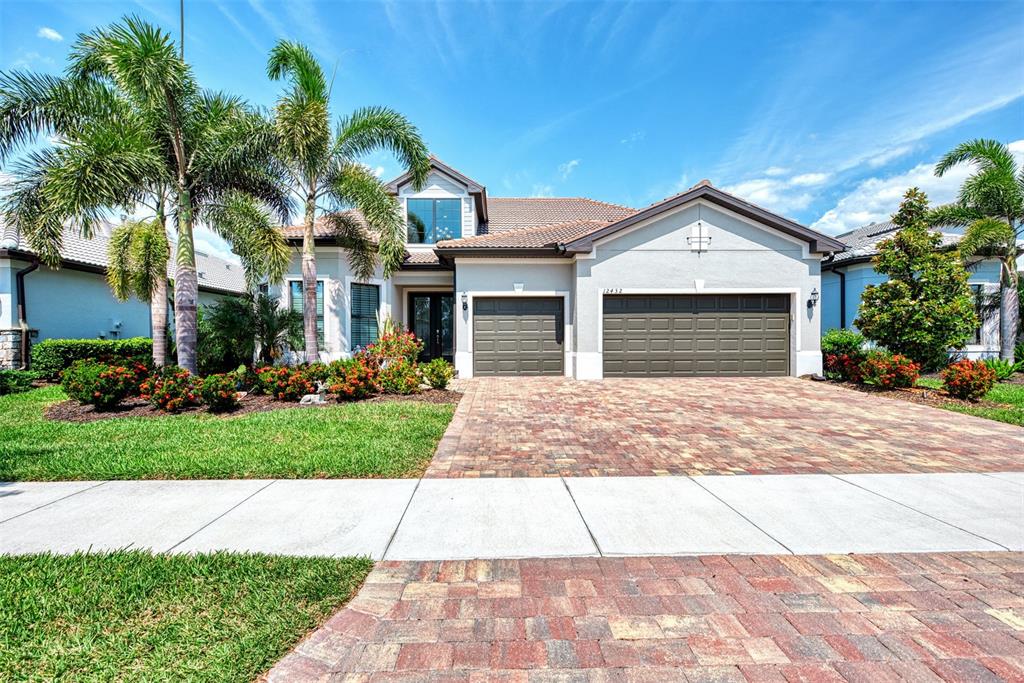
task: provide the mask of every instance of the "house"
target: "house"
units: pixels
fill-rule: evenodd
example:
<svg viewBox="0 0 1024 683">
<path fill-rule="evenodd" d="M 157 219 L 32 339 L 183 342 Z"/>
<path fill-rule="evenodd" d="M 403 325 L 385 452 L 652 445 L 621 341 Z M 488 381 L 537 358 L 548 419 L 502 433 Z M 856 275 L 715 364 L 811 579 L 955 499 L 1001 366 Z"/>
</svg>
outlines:
<svg viewBox="0 0 1024 683">
<path fill-rule="evenodd" d="M 855 328 L 854 322 L 858 315 L 862 294 L 867 285 L 884 283 L 887 277 L 874 271 L 872 259 L 878 252 L 879 243 L 893 236 L 899 229 L 890 222 L 872 223 L 836 237 L 846 245 L 846 250 L 824 260 L 822 264 L 822 329 Z M 999 322 L 998 299 L 1000 275 L 1000 263 L 992 258 L 977 261 L 969 265 L 970 276 L 969 283 L 975 293 L 979 324 L 973 338 L 963 351 L 968 358 L 983 358 L 999 356 Z M 940 229 L 943 247 L 953 248 L 963 236 L 962 228 L 948 227 Z"/>
<path fill-rule="evenodd" d="M 337 245 L 325 224 L 317 224 L 318 314 L 324 358 L 343 358 L 376 338 L 379 320 L 390 316 L 425 340 L 424 359 L 439 357 L 453 360 L 460 378 L 481 375 L 556 375 L 587 379 L 620 376 L 715 375 L 798 375 L 821 372 L 819 299 L 822 260 L 844 249 L 844 244 L 729 194 L 704 181 L 686 191 L 640 210 L 583 198 L 490 198 L 485 186 L 433 157 L 429 179 L 420 191 L 414 190 L 407 174 L 389 183 L 408 219 L 407 257 L 402 268 L 386 281 L 379 274 L 366 282 L 353 277 L 345 250 Z M 284 304 L 301 310 L 301 264 L 297 253 L 284 287 L 274 289 Z M 302 226 L 289 226 L 284 234 L 297 244 L 302 240 Z"/>
<path fill-rule="evenodd" d="M 24 239 L 11 228 L 0 227 L 0 368 L 20 367 L 23 355 L 22 322 L 28 331 L 27 343 L 50 338 L 96 338 L 109 339 L 151 336 L 150 305 L 134 299 L 121 303 L 113 296 L 106 282 L 107 254 L 111 225 L 103 224 L 92 238 L 86 239 L 75 229 L 66 227 L 63 239 L 61 268 L 55 270 L 38 263 L 35 255 Z M 246 292 L 244 273 L 241 265 L 197 252 L 197 268 L 199 275 L 199 305 L 209 305 L 226 296 Z M 168 277 L 173 278 L 174 264 L 168 265 Z"/>
</svg>

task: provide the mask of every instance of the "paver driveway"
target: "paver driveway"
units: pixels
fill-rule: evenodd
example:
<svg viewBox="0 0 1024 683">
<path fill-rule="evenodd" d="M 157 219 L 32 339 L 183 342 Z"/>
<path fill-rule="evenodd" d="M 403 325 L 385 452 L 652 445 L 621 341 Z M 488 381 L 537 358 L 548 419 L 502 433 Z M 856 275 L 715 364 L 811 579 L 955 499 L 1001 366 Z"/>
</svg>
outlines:
<svg viewBox="0 0 1024 683">
<path fill-rule="evenodd" d="M 427 477 L 587 476 L 662 475 L 685 474 L 922 472 L 1024 470 L 1024 428 L 825 384 L 791 378 L 606 379 L 595 383 L 556 378 L 477 378 L 459 383 L 465 394 L 428 470 Z"/>
<path fill-rule="evenodd" d="M 1016 553 L 932 555 L 762 556 L 714 556 L 679 558 L 607 558 L 449 562 L 384 562 L 377 566 L 356 598 L 284 658 L 266 677 L 271 681 L 425 682 L 498 681 L 509 683 L 644 681 L 978 681 L 1021 681 L 1024 675 L 1024 555 Z"/>
</svg>

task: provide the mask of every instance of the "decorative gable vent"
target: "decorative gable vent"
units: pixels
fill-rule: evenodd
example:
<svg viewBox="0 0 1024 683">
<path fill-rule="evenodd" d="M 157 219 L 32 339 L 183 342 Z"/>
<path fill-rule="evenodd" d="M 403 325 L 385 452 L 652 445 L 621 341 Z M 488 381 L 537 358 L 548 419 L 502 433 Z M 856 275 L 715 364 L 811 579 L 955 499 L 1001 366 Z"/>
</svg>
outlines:
<svg viewBox="0 0 1024 683">
<path fill-rule="evenodd" d="M 711 239 L 709 228 L 701 219 L 691 225 L 691 235 L 687 238 L 691 251 L 696 252 L 704 252 L 708 250 Z"/>
</svg>

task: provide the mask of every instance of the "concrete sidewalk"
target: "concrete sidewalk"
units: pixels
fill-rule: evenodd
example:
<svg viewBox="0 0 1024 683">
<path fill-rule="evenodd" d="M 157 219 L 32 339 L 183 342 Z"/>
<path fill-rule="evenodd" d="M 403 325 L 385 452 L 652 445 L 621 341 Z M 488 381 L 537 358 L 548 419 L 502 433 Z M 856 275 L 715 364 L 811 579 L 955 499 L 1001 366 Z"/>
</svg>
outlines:
<svg viewBox="0 0 1024 683">
<path fill-rule="evenodd" d="M 1024 472 L 1007 473 L 717 476 L 506 479 L 133 481 L 28 483 L 0 483 L 0 554 L 148 548 L 158 552 L 245 551 L 301 555 L 361 555 L 397 560 L 706 554 L 808 554 L 1024 550 Z"/>
</svg>

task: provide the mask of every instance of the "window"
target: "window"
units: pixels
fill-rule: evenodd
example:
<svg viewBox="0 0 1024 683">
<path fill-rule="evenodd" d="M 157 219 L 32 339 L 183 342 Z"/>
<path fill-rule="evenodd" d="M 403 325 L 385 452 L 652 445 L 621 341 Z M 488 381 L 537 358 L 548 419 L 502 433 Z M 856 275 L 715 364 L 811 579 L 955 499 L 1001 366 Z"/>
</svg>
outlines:
<svg viewBox="0 0 1024 683">
<path fill-rule="evenodd" d="M 317 326 L 318 344 L 321 349 L 324 345 L 324 298 L 323 281 L 317 281 Z M 303 302 L 304 300 L 302 288 L 302 281 L 294 280 L 290 282 L 290 298 L 292 310 L 302 314 L 304 309 Z"/>
<path fill-rule="evenodd" d="M 973 344 L 981 344 L 982 342 L 984 323 L 991 307 L 991 303 L 985 293 L 983 285 L 974 284 L 970 286 L 975 298 L 975 311 L 978 321 L 978 323 L 974 331 Z"/>
<path fill-rule="evenodd" d="M 414 244 L 432 244 L 442 240 L 458 238 L 461 233 L 461 223 L 462 203 L 461 199 L 408 199 L 407 204 L 407 232 L 408 242 Z"/>
<path fill-rule="evenodd" d="M 378 331 L 377 314 L 379 306 L 379 287 L 374 285 L 351 283 L 351 350 L 365 347 L 375 342 L 378 337 Z"/>
</svg>

